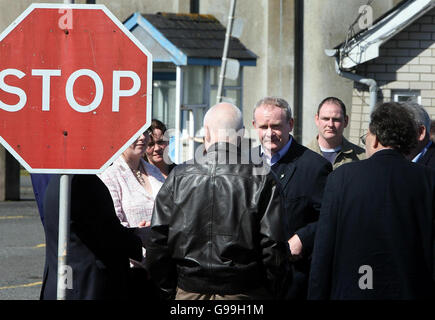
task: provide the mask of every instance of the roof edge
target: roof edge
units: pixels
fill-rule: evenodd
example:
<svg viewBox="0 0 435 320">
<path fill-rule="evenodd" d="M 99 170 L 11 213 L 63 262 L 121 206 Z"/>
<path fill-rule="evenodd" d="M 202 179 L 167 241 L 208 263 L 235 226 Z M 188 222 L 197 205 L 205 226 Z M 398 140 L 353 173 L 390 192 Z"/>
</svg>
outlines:
<svg viewBox="0 0 435 320">
<path fill-rule="evenodd" d="M 169 53 L 172 58 L 172 62 L 176 65 L 181 66 L 187 65 L 187 56 L 170 41 L 156 28 L 145 18 L 138 12 L 133 13 L 124 23 L 127 29 L 132 30 L 138 26 L 142 27 L 145 31 Z"/>
<path fill-rule="evenodd" d="M 382 19 L 378 19 L 376 23 L 369 28 L 359 33 L 349 40 L 346 47 L 344 42 L 334 48 L 340 56 L 340 63 L 342 68 L 347 69 L 351 69 L 356 66 L 378 57 L 379 55 L 379 47 L 414 22 L 419 18 L 435 7 L 435 0 L 408 0 L 401 3 L 387 12 L 390 14 L 384 14 Z"/>
</svg>

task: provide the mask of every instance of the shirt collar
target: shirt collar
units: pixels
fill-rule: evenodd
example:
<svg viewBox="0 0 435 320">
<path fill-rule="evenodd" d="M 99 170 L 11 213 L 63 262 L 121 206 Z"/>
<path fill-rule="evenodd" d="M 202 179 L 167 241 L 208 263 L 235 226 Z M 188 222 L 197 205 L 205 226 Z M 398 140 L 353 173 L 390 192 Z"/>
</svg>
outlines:
<svg viewBox="0 0 435 320">
<path fill-rule="evenodd" d="M 341 145 L 336 147 L 337 148 L 330 149 L 324 148 L 319 145 L 320 150 L 323 152 L 334 152 L 338 153 L 342 148 L 342 146 Z"/>
<path fill-rule="evenodd" d="M 262 144 L 260 147 L 261 147 L 261 155 L 265 158 L 267 163 L 271 166 L 272 166 L 276 163 L 286 154 L 290 147 L 292 142 L 292 137 L 291 134 L 289 140 L 286 144 L 283 148 L 282 148 L 270 158 L 270 157 L 265 154 Z"/>
<path fill-rule="evenodd" d="M 425 147 L 424 147 L 420 153 L 415 156 L 412 160 L 412 162 L 416 163 L 417 162 L 422 158 L 427 151 L 430 146 L 431 146 L 432 142 L 430 139 L 429 141 Z"/>
</svg>

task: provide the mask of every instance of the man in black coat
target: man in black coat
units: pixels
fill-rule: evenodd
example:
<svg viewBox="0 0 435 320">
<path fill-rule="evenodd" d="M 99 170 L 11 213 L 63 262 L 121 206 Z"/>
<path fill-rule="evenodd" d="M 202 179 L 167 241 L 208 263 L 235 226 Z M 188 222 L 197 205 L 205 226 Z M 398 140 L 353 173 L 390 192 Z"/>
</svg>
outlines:
<svg viewBox="0 0 435 320">
<path fill-rule="evenodd" d="M 71 182 L 70 219 L 70 236 L 67 254 L 67 267 L 72 273 L 72 279 L 67 279 L 66 299 L 70 300 L 83 299 L 123 299 L 128 297 L 128 281 L 129 259 L 142 260 L 142 243 L 141 238 L 135 235 L 135 230 L 126 228 L 120 224 L 115 212 L 111 196 L 106 186 L 96 175 L 74 175 Z M 46 240 L 46 258 L 40 299 L 53 300 L 57 298 L 58 239 L 59 203 L 59 189 L 60 175 L 53 175 L 45 192 L 44 205 L 44 228 Z M 73 285 L 69 289 L 69 284 Z"/>
<path fill-rule="evenodd" d="M 435 169 L 435 144 L 431 141 L 429 141 L 430 145 L 428 145 L 427 150 L 421 157 L 417 162 L 418 163 L 423 165 L 428 166 L 434 169 Z"/>
<path fill-rule="evenodd" d="M 272 170 L 280 180 L 285 198 L 287 224 L 289 228 L 288 240 L 293 261 L 293 281 L 287 299 L 306 299 L 309 270 L 316 226 L 320 210 L 323 191 L 328 174 L 332 171 L 332 166 L 327 160 L 318 154 L 299 144 L 295 140 L 290 134 L 294 123 L 289 105 L 284 99 L 273 97 L 266 97 L 257 102 L 254 111 L 254 118 L 253 125 L 258 133 L 261 146 L 250 151 L 254 158 L 259 155 L 270 164 Z"/>
<path fill-rule="evenodd" d="M 415 162 L 435 169 L 435 145 L 430 138 L 431 122 L 430 117 L 422 105 L 415 103 L 403 103 L 401 104 L 414 114 L 414 119 L 418 129 L 418 141 L 417 145 L 411 152 L 407 157 L 409 159 Z"/>
<path fill-rule="evenodd" d="M 328 178 L 317 228 L 309 286 L 309 299 L 406 299 L 434 298 L 434 247 L 435 173 L 432 169 L 412 163 L 403 157 L 416 145 L 416 127 L 410 112 L 398 103 L 385 103 L 376 108 L 372 114 L 368 134 L 362 138 L 366 146 L 367 160 L 346 164 L 335 170 Z"/>
</svg>

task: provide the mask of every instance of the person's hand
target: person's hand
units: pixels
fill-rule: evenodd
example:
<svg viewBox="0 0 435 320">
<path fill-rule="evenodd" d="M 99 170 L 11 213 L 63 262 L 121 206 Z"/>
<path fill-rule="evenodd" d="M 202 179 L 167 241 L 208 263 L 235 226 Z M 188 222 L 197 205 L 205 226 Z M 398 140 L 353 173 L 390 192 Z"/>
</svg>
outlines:
<svg viewBox="0 0 435 320">
<path fill-rule="evenodd" d="M 143 227 L 149 227 L 151 225 L 151 221 L 148 221 L 145 220 L 141 221 L 138 225 L 138 227 L 142 228 Z"/>
<path fill-rule="evenodd" d="M 301 255 L 303 246 L 301 241 L 298 235 L 296 233 L 295 235 L 291 237 L 288 241 L 289 246 L 291 254 L 292 254 L 292 259 L 293 261 L 298 260 L 302 257 Z"/>
</svg>

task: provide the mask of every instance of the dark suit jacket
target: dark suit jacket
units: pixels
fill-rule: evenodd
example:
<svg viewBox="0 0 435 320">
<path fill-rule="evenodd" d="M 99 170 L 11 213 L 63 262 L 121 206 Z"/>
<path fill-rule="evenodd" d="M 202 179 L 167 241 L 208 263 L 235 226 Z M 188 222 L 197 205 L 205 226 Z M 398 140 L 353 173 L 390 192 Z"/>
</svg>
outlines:
<svg viewBox="0 0 435 320">
<path fill-rule="evenodd" d="M 140 260 L 142 256 L 142 241 L 134 234 L 134 230 L 123 227 L 116 215 L 111 195 L 102 181 L 96 175 L 76 175 L 72 177 L 71 188 L 70 231 L 70 240 L 68 248 L 67 265 L 71 267 L 73 274 L 73 288 L 66 290 L 66 299 L 119 299 L 126 298 L 128 291 L 127 286 L 128 282 L 129 258 Z M 59 198 L 59 175 L 53 175 L 46 190 L 44 202 L 44 214 L 45 220 L 44 227 L 46 239 L 46 257 L 41 294 L 41 299 L 56 299 L 57 281 L 57 256 L 58 234 Z"/>
<path fill-rule="evenodd" d="M 288 227 L 290 231 L 288 238 L 289 239 L 296 233 L 299 237 L 303 245 L 303 258 L 293 264 L 293 272 L 294 278 L 290 290 L 288 299 L 305 299 L 307 293 L 309 269 L 311 254 L 314 243 L 316 224 L 319 216 L 323 191 L 328 175 L 332 170 L 331 164 L 323 157 L 296 142 L 294 138 L 288 151 L 277 163 L 272 166 L 272 170 L 280 181 L 285 199 L 285 207 Z M 255 152 L 260 152 L 259 146 Z"/>
<path fill-rule="evenodd" d="M 309 286 L 309 299 L 410 299 L 434 297 L 434 247 L 435 173 L 432 169 L 409 162 L 397 152 L 389 149 L 377 152 L 368 159 L 343 165 L 337 169 L 329 176 L 324 195 L 320 217 L 317 228 Z M 361 289 L 370 284 L 372 278 L 372 289 Z"/>
<path fill-rule="evenodd" d="M 425 154 L 419 159 L 417 163 L 427 166 L 431 167 L 431 168 L 435 169 L 435 144 L 433 141 L 432 143 Z"/>
<path fill-rule="evenodd" d="M 44 224 L 43 208 L 43 204 L 44 196 L 45 192 L 51 176 L 50 174 L 30 174 L 31 178 L 32 185 L 39 212 L 42 223 Z"/>
</svg>

